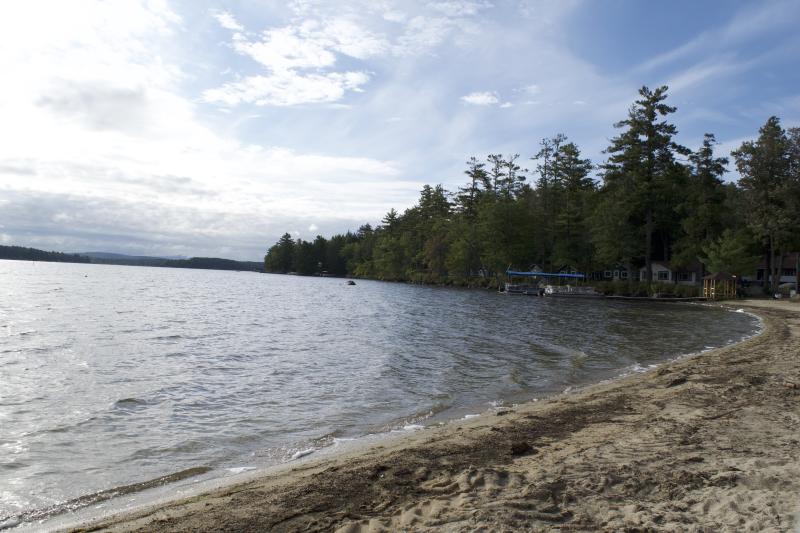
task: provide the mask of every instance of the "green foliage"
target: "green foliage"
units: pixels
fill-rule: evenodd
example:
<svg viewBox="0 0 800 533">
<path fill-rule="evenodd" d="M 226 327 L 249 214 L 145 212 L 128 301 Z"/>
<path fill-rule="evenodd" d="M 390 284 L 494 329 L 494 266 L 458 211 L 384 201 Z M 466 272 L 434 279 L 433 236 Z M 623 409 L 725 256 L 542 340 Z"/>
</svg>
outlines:
<svg viewBox="0 0 800 533">
<path fill-rule="evenodd" d="M 87 263 L 91 262 L 91 257 L 75 254 L 67 254 L 60 252 L 39 250 L 39 249 L 16 246 L 0 246 L 0 259 L 24 260 L 31 261 L 54 262 Z"/>
<path fill-rule="evenodd" d="M 674 263 L 684 266 L 689 265 L 698 260 L 703 248 L 714 236 L 719 235 L 724 227 L 724 216 L 726 193 L 721 177 L 726 171 L 727 158 L 714 158 L 714 146 L 716 142 L 714 135 L 706 133 L 701 149 L 689 156 L 690 165 L 685 200 L 678 208 L 678 213 L 682 216 L 681 227 L 683 234 L 677 240 L 674 252 Z"/>
<path fill-rule="evenodd" d="M 669 283 L 653 283 L 649 284 L 642 282 L 600 282 L 593 284 L 594 288 L 602 294 L 610 296 L 639 297 L 684 298 L 691 298 L 700 296 L 700 290 L 699 286 L 694 286 Z"/>
<path fill-rule="evenodd" d="M 646 280 L 652 279 L 651 270 L 655 241 L 661 244 L 661 255 L 671 247 L 679 222 L 676 215 L 676 209 L 685 193 L 682 181 L 685 176 L 685 168 L 675 161 L 675 154 L 687 155 L 690 151 L 672 141 L 677 132 L 676 127 L 666 121 L 665 117 L 675 112 L 676 108 L 666 105 L 667 87 L 663 86 L 653 90 L 643 86 L 639 92 L 640 98 L 631 106 L 627 118 L 615 125 L 622 132 L 613 138 L 607 151 L 609 158 L 603 168 L 603 193 L 600 209 L 609 213 L 601 213 L 595 224 L 595 240 L 601 250 L 601 258 L 627 265 L 642 262 L 646 269 Z"/>
<path fill-rule="evenodd" d="M 747 141 L 732 153 L 741 176 L 739 184 L 743 191 L 747 207 L 745 214 L 747 225 L 753 235 L 760 239 L 767 251 L 769 264 L 779 264 L 780 252 L 788 250 L 790 246 L 797 244 L 797 223 L 800 212 L 798 206 L 800 191 L 800 179 L 798 175 L 798 135 L 794 132 L 786 133 L 780 125 L 780 120 L 773 116 L 761 127 L 757 141 Z M 774 276 L 771 291 L 776 292 L 780 277 Z M 765 276 L 765 288 L 770 278 Z"/>
<path fill-rule="evenodd" d="M 289 233 L 285 233 L 274 246 L 272 246 L 265 257 L 265 270 L 268 272 L 275 272 L 286 273 L 293 270 L 295 257 L 294 248 L 294 241 Z"/>
<path fill-rule="evenodd" d="M 715 154 L 715 137 L 708 133 L 695 153 L 673 142 L 678 129 L 667 120 L 676 109 L 666 104 L 667 87 L 651 90 L 644 86 L 607 150 L 608 158 L 599 168 L 599 185 L 592 176 L 593 162 L 581 156 L 580 148 L 561 133 L 541 141 L 533 158 L 534 171 L 521 168 L 518 155 L 489 154 L 484 161 L 472 156 L 466 163 L 466 183 L 451 194 L 440 185 L 422 187 L 417 204 L 400 213 L 391 208 L 376 228 L 366 224 L 353 233 L 296 242 L 287 233 L 269 250 L 264 262 L 268 271 L 359 276 L 387 280 L 494 288 L 503 282 L 506 268 L 528 269 L 534 265 L 549 271 L 573 269 L 587 273 L 622 268 L 634 273 L 656 261 L 670 262 L 673 267 L 688 269 L 703 260 L 707 270 L 722 270 L 740 274 L 752 271 L 757 255 L 768 250 L 768 234 L 787 251 L 789 246 L 800 246 L 797 233 L 785 221 L 800 220 L 800 128 L 783 132 L 776 119 L 770 119 L 756 142 L 746 143 L 733 154 L 742 177 L 739 185 L 722 181 L 728 160 Z M 619 295 L 688 297 L 697 295 L 698 288 L 674 283 L 636 282 L 632 276 L 628 281 L 597 284 L 606 293 Z"/>
<path fill-rule="evenodd" d="M 739 276 L 752 275 L 755 271 L 760 257 L 751 252 L 754 247 L 753 238 L 744 231 L 734 232 L 726 229 L 719 237 L 703 246 L 703 255 L 701 259 L 709 272 L 721 272 Z"/>
</svg>

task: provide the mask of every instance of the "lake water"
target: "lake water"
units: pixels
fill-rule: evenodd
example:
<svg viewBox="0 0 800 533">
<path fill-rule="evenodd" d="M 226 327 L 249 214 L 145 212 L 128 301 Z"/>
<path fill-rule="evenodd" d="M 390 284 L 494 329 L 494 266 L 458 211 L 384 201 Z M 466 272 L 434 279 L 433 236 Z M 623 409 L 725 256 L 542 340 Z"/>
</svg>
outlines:
<svg viewBox="0 0 800 533">
<path fill-rule="evenodd" d="M 415 428 L 419 425 L 479 412 L 498 405 L 542 396 L 638 370 L 680 355 L 732 343 L 752 334 L 760 326 L 753 316 L 695 305 L 511 296 L 478 290 L 462 290 L 366 281 L 348 287 L 342 279 L 283 276 L 252 273 L 116 266 L 0 261 L 0 521 L 105 489 L 148 480 L 191 467 L 208 466 L 217 475 L 284 462 L 301 452 L 370 434 Z"/>
</svg>

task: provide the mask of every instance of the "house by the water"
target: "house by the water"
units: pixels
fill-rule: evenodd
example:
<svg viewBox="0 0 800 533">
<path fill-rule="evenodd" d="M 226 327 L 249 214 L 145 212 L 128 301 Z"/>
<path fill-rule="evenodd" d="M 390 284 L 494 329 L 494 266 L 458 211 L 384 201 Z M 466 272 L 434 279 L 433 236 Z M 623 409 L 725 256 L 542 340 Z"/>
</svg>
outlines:
<svg viewBox="0 0 800 533">
<path fill-rule="evenodd" d="M 800 252 L 793 252 L 782 256 L 782 260 L 780 265 L 774 265 L 772 271 L 772 276 L 768 276 L 771 283 L 773 276 L 778 276 L 780 284 L 797 282 L 798 267 L 800 259 Z M 768 274 L 767 260 L 763 257 L 757 268 L 755 276 L 743 276 L 744 280 L 757 284 L 763 283 Z"/>
<path fill-rule="evenodd" d="M 652 281 L 662 283 L 669 283 L 693 286 L 700 286 L 703 275 L 703 270 L 702 265 L 698 262 L 688 267 L 679 268 L 665 261 L 652 261 Z M 591 279 L 598 281 L 628 281 L 628 271 L 623 265 L 615 265 L 607 270 L 594 272 L 591 275 Z M 643 267 L 633 272 L 633 281 L 645 280 L 646 276 L 646 268 Z"/>
</svg>

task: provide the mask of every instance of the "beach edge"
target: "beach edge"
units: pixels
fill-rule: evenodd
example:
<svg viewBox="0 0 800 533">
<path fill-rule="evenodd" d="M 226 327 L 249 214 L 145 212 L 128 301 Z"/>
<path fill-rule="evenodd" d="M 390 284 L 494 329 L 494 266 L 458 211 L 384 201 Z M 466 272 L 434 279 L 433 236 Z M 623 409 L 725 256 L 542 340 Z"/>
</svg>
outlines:
<svg viewBox="0 0 800 533">
<path fill-rule="evenodd" d="M 686 474 L 701 469 L 706 475 L 710 463 L 720 463 L 714 475 L 727 471 L 738 458 L 715 452 L 709 461 L 697 450 L 720 452 L 690 438 L 687 447 L 695 454 L 688 463 L 681 463 L 686 450 L 669 455 L 669 439 L 650 442 L 644 436 L 667 433 L 667 424 L 653 416 L 653 408 L 667 413 L 674 423 L 695 427 L 694 433 L 706 431 L 686 409 L 684 389 L 697 388 L 712 399 L 693 408 L 704 422 L 731 422 L 736 416 L 713 390 L 724 383 L 740 380 L 749 372 L 714 372 L 714 366 L 730 371 L 736 359 L 754 350 L 746 365 L 751 370 L 780 355 L 781 342 L 798 336 L 788 313 L 771 305 L 754 308 L 752 302 L 736 302 L 733 307 L 746 307 L 760 317 L 764 325 L 762 332 L 741 342 L 661 365 L 654 371 L 588 386 L 576 392 L 522 405 L 467 420 L 461 420 L 335 454 L 312 459 L 223 484 L 198 494 L 64 528 L 70 531 L 130 531 L 155 527 L 161 530 L 180 531 L 198 528 L 213 530 L 226 528 L 291 530 L 306 529 L 359 531 L 402 528 L 421 529 L 445 526 L 468 529 L 481 526 L 512 527 L 541 527 L 558 524 L 604 529 L 637 523 L 650 527 L 669 524 L 667 510 L 647 520 L 648 511 L 635 509 L 647 498 L 629 498 L 634 509 L 598 512 L 608 488 L 584 487 L 565 499 L 570 490 L 561 490 L 560 505 L 552 490 L 533 497 L 532 488 L 566 473 L 584 471 L 587 480 L 604 470 L 614 470 L 613 478 L 634 464 L 674 460 Z M 698 515 L 698 524 L 732 527 L 724 517 L 738 513 L 714 513 L 707 509 Z M 777 385 L 791 396 L 797 392 L 788 385 L 797 383 L 798 362 L 785 361 L 790 378 Z M 586 505 L 570 504 L 582 491 L 593 497 L 595 511 L 587 514 Z M 641 425 L 634 433 L 610 439 L 615 425 Z M 593 467 L 571 454 L 581 448 L 583 458 L 587 447 L 595 449 Z M 751 511 L 742 516 L 758 515 L 745 523 L 765 525 L 766 518 Z M 795 507 L 782 513 L 785 526 L 794 519 Z M 768 378 L 758 378 L 750 388 L 774 385 Z M 702 500 L 691 497 L 682 519 Z M 715 485 L 704 484 L 693 490 L 711 494 Z M 633 434 L 643 447 L 638 453 L 631 449 Z M 517 501 L 511 506 L 488 505 L 488 501 Z M 648 401 L 634 408 L 631 396 Z M 788 481 L 792 488 L 797 503 L 797 483 Z M 530 509 L 516 509 L 522 499 Z M 746 400 L 746 389 L 739 391 L 740 400 Z M 488 471 L 498 479 L 486 481 Z"/>
</svg>

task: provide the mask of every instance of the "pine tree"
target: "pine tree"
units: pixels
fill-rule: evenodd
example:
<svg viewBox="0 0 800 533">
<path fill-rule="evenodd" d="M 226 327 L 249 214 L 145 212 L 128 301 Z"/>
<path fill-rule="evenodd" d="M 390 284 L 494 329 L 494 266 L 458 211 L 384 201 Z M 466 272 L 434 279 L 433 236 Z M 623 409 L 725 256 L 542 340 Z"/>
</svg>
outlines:
<svg viewBox="0 0 800 533">
<path fill-rule="evenodd" d="M 713 272 L 722 272 L 739 276 L 750 275 L 755 273 L 758 257 L 750 251 L 751 243 L 745 231 L 733 232 L 727 228 L 719 237 L 706 243 L 702 248 L 701 260 L 706 265 L 707 269 Z"/>
<path fill-rule="evenodd" d="M 479 259 L 478 230 L 478 211 L 481 200 L 488 178 L 485 168 L 485 164 L 480 162 L 474 156 L 467 160 L 467 169 L 465 173 L 470 180 L 465 187 L 460 187 L 455 197 L 455 209 L 458 215 L 454 221 L 449 240 L 452 244 L 448 253 L 447 265 L 449 271 L 454 275 L 467 278 L 480 268 Z"/>
<path fill-rule="evenodd" d="M 653 241 L 657 231 L 661 231 L 662 243 L 668 239 L 669 219 L 675 211 L 676 192 L 681 188 L 677 184 L 684 172 L 675 159 L 675 154 L 689 154 L 688 150 L 673 141 L 678 129 L 663 118 L 677 110 L 665 103 L 668 88 L 663 86 L 653 90 L 643 86 L 639 91 L 640 98 L 630 108 L 628 118 L 614 125 L 623 131 L 613 141 L 606 151 L 610 156 L 604 167 L 604 188 L 610 191 L 605 197 L 599 208 L 626 216 L 628 224 L 640 228 L 641 247 L 631 243 L 626 243 L 618 249 L 633 253 L 633 257 L 618 257 L 617 260 L 631 266 L 640 259 L 644 264 L 646 283 L 652 283 Z M 615 237 L 607 232 L 616 230 L 616 224 L 599 229 L 601 246 L 606 251 L 610 250 L 606 245 Z M 630 232 L 620 232 L 619 238 L 633 238 Z M 612 205 L 623 201 L 627 206 Z M 607 218 L 601 217 L 604 222 L 609 223 Z"/>
<path fill-rule="evenodd" d="M 759 138 L 755 141 L 747 141 L 732 153 L 741 177 L 738 183 L 744 191 L 748 208 L 745 215 L 750 229 L 764 244 L 767 254 L 768 275 L 764 278 L 764 287 L 768 289 L 770 278 L 772 282 L 771 291 L 777 293 L 780 275 L 781 254 L 791 242 L 794 226 L 798 222 L 793 216 L 793 189 L 791 147 L 789 140 L 777 117 L 773 116 L 759 129 Z"/>
<path fill-rule="evenodd" d="M 589 174 L 593 167 L 591 160 L 581 158 L 580 149 L 572 142 L 559 145 L 557 153 L 558 165 L 554 167 L 553 181 L 560 199 L 553 223 L 554 248 L 551 262 L 559 268 L 569 265 L 587 270 L 591 263 L 592 247 L 588 234 L 587 220 L 590 207 L 589 195 L 595 191 L 595 185 Z"/>
<path fill-rule="evenodd" d="M 685 200 L 678 210 L 682 216 L 681 227 L 683 234 L 676 244 L 675 261 L 677 265 L 686 266 L 697 260 L 704 246 L 721 234 L 724 228 L 724 215 L 726 192 L 721 176 L 726 172 L 727 158 L 714 156 L 714 147 L 717 143 L 713 134 L 706 133 L 701 147 L 689 156 L 691 166 Z"/>
<path fill-rule="evenodd" d="M 287 273 L 293 270 L 294 256 L 294 249 L 295 243 L 289 233 L 284 233 L 275 245 L 270 248 L 265 258 L 265 270 L 269 272 Z"/>
</svg>

